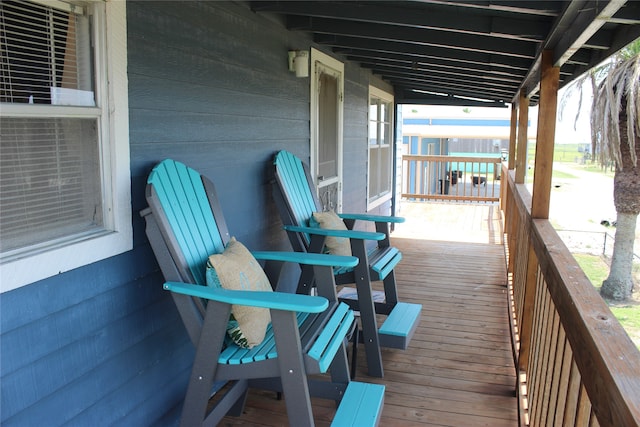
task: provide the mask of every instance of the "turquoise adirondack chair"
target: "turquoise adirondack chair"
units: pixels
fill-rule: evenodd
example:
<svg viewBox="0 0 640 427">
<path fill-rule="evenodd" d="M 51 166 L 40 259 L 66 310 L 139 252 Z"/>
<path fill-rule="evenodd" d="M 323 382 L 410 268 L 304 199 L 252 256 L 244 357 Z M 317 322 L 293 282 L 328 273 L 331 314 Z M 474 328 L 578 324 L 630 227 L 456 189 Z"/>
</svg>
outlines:
<svg viewBox="0 0 640 427">
<path fill-rule="evenodd" d="M 345 292 L 345 297 L 339 299 L 349 304 L 351 308 L 360 312 L 362 329 L 361 337 L 364 343 L 369 375 L 380 377 L 384 375 L 380 347 L 406 349 L 419 323 L 422 306 L 418 304 L 399 302 L 394 269 L 402 257 L 401 252 L 390 244 L 390 223 L 404 222 L 404 218 L 375 215 L 338 213 L 338 217 L 342 219 L 347 230 L 334 230 L 312 226 L 313 213 L 323 211 L 313 182 L 306 164 L 288 151 L 280 151 L 275 156 L 273 165 L 274 179 L 273 194 L 285 229 L 294 251 L 308 253 L 322 253 L 327 250 L 325 246 L 329 237 L 349 238 L 351 253 L 360 260 L 356 267 L 336 267 L 334 271 L 337 285 L 355 284 L 356 292 Z M 313 284 L 313 271 L 303 267 L 303 274 L 298 287 L 298 293 L 309 293 L 309 289 Z M 369 221 L 375 223 L 376 232 L 369 232 L 353 230 L 356 221 Z M 383 280 L 384 300 L 379 302 L 370 282 Z M 385 322 L 378 328 L 376 314 L 387 315 Z M 373 241 L 376 245 L 367 245 Z"/>
<path fill-rule="evenodd" d="M 357 264 L 356 258 L 308 254 L 273 252 L 253 252 L 255 259 L 267 262 L 291 262 L 308 266 L 313 270 L 320 296 L 312 296 L 288 293 L 222 289 L 205 285 L 207 260 L 210 255 L 224 252 L 230 238 L 212 183 L 193 169 L 173 160 L 165 160 L 155 167 L 148 178 L 146 196 L 150 207 L 141 212 L 146 221 L 146 232 L 165 279 L 164 289 L 170 291 L 196 351 L 182 412 L 181 426 L 216 425 L 226 414 L 241 415 L 249 387 L 257 387 L 283 393 L 289 418 L 292 424 L 306 426 L 314 425 L 310 397 L 315 396 L 339 402 L 333 425 L 378 425 L 384 398 L 384 386 L 350 381 L 345 345 L 347 336 L 354 325 L 354 315 L 350 308 L 337 300 L 331 271 L 333 267 L 348 267 Z M 226 334 L 232 305 L 252 306 L 269 309 L 271 320 L 262 343 L 248 349 L 237 346 Z M 208 405 L 215 385 L 226 382 L 227 386 L 216 392 L 223 395 L 211 409 Z M 307 377 L 327 372 L 331 375 Z"/>
</svg>

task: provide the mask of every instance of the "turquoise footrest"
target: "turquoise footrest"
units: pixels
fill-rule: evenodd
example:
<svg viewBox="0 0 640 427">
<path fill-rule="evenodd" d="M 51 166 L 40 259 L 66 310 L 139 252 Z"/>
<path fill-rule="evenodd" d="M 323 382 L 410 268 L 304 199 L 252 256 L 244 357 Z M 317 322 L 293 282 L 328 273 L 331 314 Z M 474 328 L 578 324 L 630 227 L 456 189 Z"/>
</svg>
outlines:
<svg viewBox="0 0 640 427">
<path fill-rule="evenodd" d="M 399 302 L 393 309 L 379 330 L 380 340 L 381 345 L 386 347 L 406 349 L 419 323 L 421 315 L 422 305 L 418 304 L 407 303 Z"/>
<path fill-rule="evenodd" d="M 348 385 L 342 400 L 331 425 L 333 427 L 345 427 L 350 426 L 357 427 L 378 426 L 384 404 L 385 385 L 357 382 L 352 381 Z"/>
</svg>

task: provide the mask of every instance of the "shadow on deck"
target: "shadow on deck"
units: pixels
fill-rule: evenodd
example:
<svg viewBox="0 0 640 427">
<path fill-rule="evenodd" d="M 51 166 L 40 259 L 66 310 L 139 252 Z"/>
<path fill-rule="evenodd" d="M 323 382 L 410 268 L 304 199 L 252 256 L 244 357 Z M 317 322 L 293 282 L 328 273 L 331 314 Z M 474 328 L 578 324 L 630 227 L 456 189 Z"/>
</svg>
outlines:
<svg viewBox="0 0 640 427">
<path fill-rule="evenodd" d="M 517 400 L 515 396 L 516 381 L 509 330 L 505 261 L 499 209 L 497 205 L 429 203 L 404 203 L 400 214 L 408 219 L 392 235 L 393 244 L 403 252 L 403 259 L 397 269 L 400 299 L 423 304 L 422 321 L 407 350 L 385 349 L 383 353 L 385 377 L 381 379 L 367 377 L 364 351 L 359 352 L 357 380 L 384 383 L 387 388 L 380 426 L 513 426 L 518 424 Z M 295 420 L 287 420 L 284 402 L 275 400 L 274 394 L 251 390 L 244 415 L 239 418 L 227 417 L 220 425 L 261 425 L 270 426 L 295 424 Z M 333 402 L 314 400 L 314 412 L 317 425 L 329 425 L 335 409 Z"/>
</svg>

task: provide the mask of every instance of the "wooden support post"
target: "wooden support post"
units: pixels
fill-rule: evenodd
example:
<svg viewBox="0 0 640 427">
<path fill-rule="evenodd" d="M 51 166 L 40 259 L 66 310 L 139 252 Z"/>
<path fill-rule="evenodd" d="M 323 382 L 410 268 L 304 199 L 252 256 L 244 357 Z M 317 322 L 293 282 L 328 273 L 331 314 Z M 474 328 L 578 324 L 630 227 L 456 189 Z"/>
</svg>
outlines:
<svg viewBox="0 0 640 427">
<path fill-rule="evenodd" d="M 553 51 L 545 51 L 542 54 L 541 67 L 540 98 L 534 176 L 531 213 L 533 218 L 548 219 L 555 139 L 555 128 L 557 108 L 557 97 L 559 84 L 560 68 L 553 66 Z"/>
<path fill-rule="evenodd" d="M 527 162 L 528 126 L 528 120 L 529 101 L 523 89 L 521 88 L 518 105 L 518 131 L 516 159 L 515 171 L 515 181 L 518 185 L 524 183 L 524 179 L 526 174 Z"/>
<path fill-rule="evenodd" d="M 506 170 L 506 174 L 502 176 L 501 185 L 501 194 L 500 201 L 502 212 L 506 211 L 508 204 L 507 198 L 509 193 L 507 184 L 509 171 L 515 169 L 517 127 L 518 107 L 516 104 L 512 104 L 511 108 L 510 131 L 510 135 L 508 152 L 507 167 L 502 170 Z M 507 232 L 511 232 L 508 228 L 508 223 L 505 228 Z"/>
<path fill-rule="evenodd" d="M 508 159 L 508 169 L 511 170 L 515 168 L 516 145 L 516 141 L 518 121 L 518 106 L 512 104 L 511 109 L 510 132 L 509 146 Z"/>
<path fill-rule="evenodd" d="M 531 212 L 532 218 L 548 219 L 554 144 L 556 114 L 557 108 L 557 95 L 559 84 L 559 67 L 553 67 L 553 51 L 544 51 L 541 58 L 540 97 L 534 177 Z M 527 372 L 531 348 L 531 339 L 533 323 L 533 313 L 535 309 L 535 299 L 537 283 L 537 261 L 534 249 L 530 240 L 525 287 L 524 303 L 520 329 L 520 351 L 518 359 L 518 370 Z"/>
</svg>

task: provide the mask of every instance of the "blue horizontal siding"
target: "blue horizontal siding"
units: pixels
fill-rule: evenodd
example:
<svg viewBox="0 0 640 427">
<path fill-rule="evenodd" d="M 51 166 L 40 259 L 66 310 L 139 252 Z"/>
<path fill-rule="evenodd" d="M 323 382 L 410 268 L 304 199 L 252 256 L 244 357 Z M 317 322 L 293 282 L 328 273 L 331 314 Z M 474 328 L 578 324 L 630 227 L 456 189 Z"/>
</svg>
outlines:
<svg viewBox="0 0 640 427">
<path fill-rule="evenodd" d="M 2 378 L 3 386 L 9 393 L 2 396 L 3 408 L 10 407 L 14 411 L 24 409 L 65 387 L 70 383 L 81 379 L 96 368 L 96 365 L 102 365 L 134 346 L 151 334 L 155 328 L 165 328 L 178 321 L 170 301 L 166 298 L 120 319 L 113 319 L 102 327 L 83 334 L 81 339 L 72 342 L 38 359 Z M 65 329 L 52 330 L 45 325 L 37 339 L 44 342 L 56 342 L 48 347 L 55 347 L 64 335 L 78 327 L 73 325 L 66 325 Z M 29 383 L 31 378 L 41 378 L 36 387 L 25 389 L 22 385 Z M 79 314 L 76 319 L 86 318 L 84 323 L 90 323 L 93 317 L 86 314 Z M 106 310 L 93 311 L 89 303 L 85 308 L 94 314 L 111 313 Z M 108 374 L 118 376 L 126 372 L 132 367 L 128 366 L 119 373 L 116 369 Z M 19 399 L 20 406 L 5 403 L 5 399 Z M 14 413 L 3 410 L 3 416 L 11 417 Z M 26 343 L 22 354 L 28 354 L 29 343 Z M 147 322 L 147 319 L 155 315 L 158 319 L 154 322 Z M 173 313 L 173 319 L 167 318 L 166 312 Z M 117 304 L 117 301 L 105 302 L 106 305 Z M 49 372 L 57 372 L 56 376 L 51 376 Z M 139 325 L 133 329 L 131 325 Z M 70 320 L 75 318 L 69 315 Z M 142 358 L 142 363 L 147 363 Z"/>
<path fill-rule="evenodd" d="M 55 351 L 59 351 L 71 345 L 84 337 L 93 335 L 116 320 L 125 317 L 151 303 L 159 298 L 159 291 L 155 289 L 162 279 L 159 275 L 145 280 L 141 280 L 136 293 L 124 286 L 114 288 L 58 311 L 52 313 L 45 317 L 41 317 L 18 328 L 3 333 L 2 346 L 12 350 L 5 352 L 2 362 L 4 371 L 13 372 L 38 361 Z M 91 313 L 91 317 L 85 319 L 87 313 Z"/>
<path fill-rule="evenodd" d="M 46 318 L 52 314 L 84 302 L 99 293 L 106 292 L 127 282 L 133 277 L 142 277 L 148 272 L 158 268 L 149 247 L 142 247 L 130 252 L 123 256 L 113 257 L 91 266 L 89 271 L 85 268 L 76 269 L 50 278 L 37 283 L 37 293 L 31 286 L 23 287 L 7 293 L 3 293 L 0 302 L 6 310 L 2 310 L 2 333 L 4 334 L 19 327 L 33 323 L 39 319 Z"/>
</svg>

